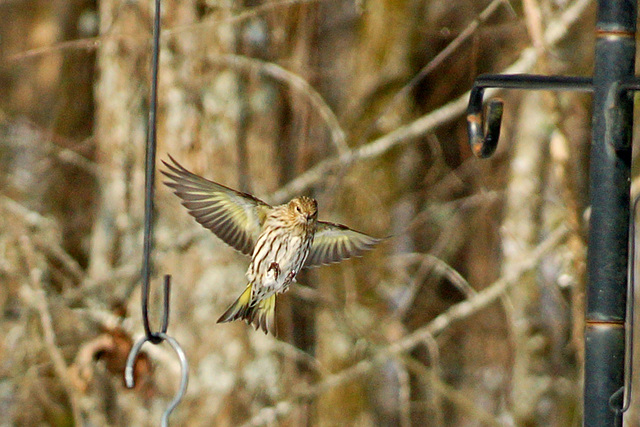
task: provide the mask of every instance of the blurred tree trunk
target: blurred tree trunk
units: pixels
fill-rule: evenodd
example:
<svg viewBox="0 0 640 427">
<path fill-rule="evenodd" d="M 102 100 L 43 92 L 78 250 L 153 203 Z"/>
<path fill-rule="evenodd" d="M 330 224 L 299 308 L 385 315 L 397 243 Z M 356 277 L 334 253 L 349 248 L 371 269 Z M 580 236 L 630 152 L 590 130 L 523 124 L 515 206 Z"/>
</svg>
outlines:
<svg viewBox="0 0 640 427">
<path fill-rule="evenodd" d="M 548 166 L 548 143 L 552 126 L 541 95 L 538 91 L 523 96 L 520 103 L 520 125 L 517 129 L 513 138 L 513 154 L 510 164 L 509 184 L 506 194 L 504 218 L 502 228 L 503 272 L 507 272 L 522 261 L 521 257 L 532 250 L 540 240 L 540 217 L 543 207 L 543 192 L 545 171 Z M 520 283 L 509 292 L 507 302 L 507 320 L 512 330 L 514 346 L 513 351 L 514 358 L 511 396 L 514 417 L 518 425 L 537 425 L 542 398 L 549 391 L 550 379 L 545 352 L 547 348 L 545 332 L 540 326 L 539 318 L 541 297 L 536 272 L 531 272 L 521 279 Z"/>
<path fill-rule="evenodd" d="M 81 288 L 89 254 L 89 235 L 92 225 L 96 192 L 95 171 L 91 166 L 94 145 L 92 138 L 93 114 L 92 95 L 94 54 L 85 51 L 61 52 L 47 51 L 52 45 L 94 35 L 95 1 L 29 0 L 18 2 L 0 2 L 0 214 L 2 221 L 0 228 L 0 331 L 0 422 L 9 425 L 67 425 L 81 420 L 78 394 L 72 385 L 67 367 L 72 363 L 79 342 L 92 336 L 91 329 L 83 317 L 70 308 L 68 296 Z M 45 54 L 29 55 L 40 49 Z"/>
<path fill-rule="evenodd" d="M 195 425 L 205 419 L 207 425 L 237 425 L 248 409 L 256 405 L 255 395 L 273 402 L 280 388 L 274 380 L 279 370 L 278 360 L 269 355 L 274 345 L 271 339 L 250 330 L 241 322 L 214 327 L 215 317 L 243 290 L 246 260 L 196 224 L 166 187 L 162 186 L 160 176 L 157 185 L 156 270 L 151 287 L 159 291 L 161 274 L 173 274 L 171 326 L 169 332 L 184 346 L 192 368 L 189 394 L 172 418 L 172 423 Z M 114 305 L 125 304 L 137 336 L 141 330 L 138 280 L 136 275 L 122 282 L 110 279 L 116 272 L 140 265 L 142 252 L 143 168 L 148 91 L 152 2 L 123 3 L 115 0 L 101 1 L 100 15 L 102 32 L 118 34 L 118 38 L 106 39 L 98 54 L 100 77 L 97 86 L 97 136 L 100 166 L 103 171 L 100 209 L 93 237 L 91 276 L 96 281 L 107 281 L 108 285 L 95 290 Z M 267 141 L 262 143 L 251 140 L 249 163 L 238 158 L 237 141 L 238 113 L 241 109 L 236 76 L 239 71 L 219 66 L 218 53 L 234 51 L 235 29 L 224 21 L 230 10 L 221 9 L 214 13 L 201 1 L 163 2 L 163 34 L 160 61 L 158 136 L 158 165 L 168 152 L 190 170 L 233 187 L 251 184 L 246 172 L 271 161 Z M 176 362 L 170 348 L 146 349 L 155 356 L 156 372 L 152 378 L 165 402 L 173 396 L 177 383 Z M 156 424 L 166 403 L 154 406 L 147 416 L 142 401 L 130 399 L 131 392 L 119 388 L 117 399 L 126 410 L 131 424 Z M 205 18 L 214 19 L 217 25 L 207 25 L 197 32 L 171 33 L 170 28 L 196 23 Z M 274 188 L 267 168 L 257 175 L 265 180 L 254 187 L 260 192 Z M 152 325 L 158 325 L 158 291 L 151 307 Z M 246 386 L 250 394 L 233 392 Z M 204 370 L 209 373 L 201 376 L 197 370 Z"/>
<path fill-rule="evenodd" d="M 322 16 L 330 16 L 331 20 L 325 20 L 318 31 L 329 36 L 319 38 L 319 47 L 316 61 L 319 73 L 318 86 L 349 133 L 348 144 L 354 147 L 364 143 L 377 129 L 376 120 L 400 84 L 410 78 L 411 58 L 419 20 L 414 20 L 419 6 L 414 3 L 380 0 L 361 4 L 345 1 L 321 6 Z M 369 336 L 381 345 L 401 328 L 397 321 L 377 328 L 377 323 L 384 315 L 376 304 L 367 304 L 365 295 L 371 291 L 357 284 L 373 281 L 376 273 L 359 270 L 357 261 L 350 261 L 339 266 L 324 268 L 318 272 L 318 288 L 323 300 L 336 302 L 336 307 L 322 306 L 317 310 L 317 344 L 319 361 L 333 372 L 351 365 L 371 349 L 361 346 L 363 336 Z M 364 378 L 346 385 L 333 388 L 319 397 L 317 403 L 317 425 L 373 425 L 382 426 L 403 425 L 401 407 L 399 396 L 399 376 L 407 372 L 394 360 L 389 360 Z M 328 219 L 349 224 L 357 228 L 386 220 L 386 212 L 367 209 L 366 204 L 373 198 L 381 196 L 393 186 L 406 184 L 379 177 L 367 170 L 357 171 L 347 181 L 342 170 L 324 180 L 323 187 L 316 195 L 321 206 L 338 217 Z M 394 105 L 393 121 L 408 120 L 412 99 L 408 97 Z M 396 158 L 382 162 L 387 167 L 395 168 Z M 399 174 L 407 178 L 413 170 L 406 169 Z M 364 275 L 365 280 L 357 280 L 358 275 Z"/>
<path fill-rule="evenodd" d="M 89 245 L 87 237 L 91 230 L 96 187 L 92 170 L 83 167 L 76 159 L 93 159 L 94 147 L 92 138 L 93 122 L 92 86 L 94 54 L 76 50 L 68 54 L 53 53 L 32 58 L 19 56 L 30 49 L 45 48 L 56 43 L 94 35 L 95 2 L 88 0 L 63 1 L 31 0 L 22 2 L 7 2 L 0 4 L 0 53 L 2 60 L 0 67 L 0 125 L 7 138 L 2 140 L 0 148 L 0 169 L 9 181 L 4 188 L 7 194 L 39 212 L 53 214 L 61 227 L 62 248 L 83 268 L 87 264 Z M 11 178 L 17 171 L 32 171 L 30 183 Z"/>
<path fill-rule="evenodd" d="M 162 274 L 173 274 L 170 333 L 184 346 L 191 368 L 188 394 L 171 418 L 172 425 L 281 425 L 434 425 L 570 425 L 578 415 L 580 345 L 587 170 L 588 108 L 574 100 L 550 107 L 539 94 L 525 97 L 518 115 L 519 97 L 507 97 L 501 148 L 491 161 L 470 160 L 463 118 L 440 127 L 431 134 L 401 138 L 394 148 L 375 158 L 346 162 L 319 177 L 305 193 L 319 200 L 320 219 L 342 223 L 379 237 L 393 235 L 363 258 L 304 272 L 289 293 L 278 297 L 278 338 L 266 337 L 240 321 L 216 326 L 216 319 L 244 288 L 247 261 L 194 221 L 158 176 L 156 187 L 157 226 L 151 314 L 157 328 Z M 142 251 L 144 161 L 153 1 L 102 0 L 98 4 L 100 38 L 90 39 L 96 4 L 90 0 L 0 0 L 0 83 L 3 97 L 0 101 L 0 274 L 6 286 L 0 286 L 0 420 L 21 425 L 69 425 L 71 419 L 93 425 L 156 425 L 177 387 L 180 372 L 170 347 L 145 345 L 134 391 L 122 385 L 123 364 L 133 339 L 143 334 L 139 304 Z M 310 168 L 347 150 L 331 138 L 336 132 L 310 99 L 318 94 L 335 115 L 350 149 L 395 132 L 467 91 L 477 73 L 501 71 L 529 45 L 522 5 L 474 0 L 398 2 L 384 1 L 294 2 L 163 0 L 157 166 L 170 154 L 194 173 L 263 198 Z M 404 354 L 388 358 L 363 375 L 308 397 L 307 390 L 393 346 L 453 306 L 489 286 L 563 220 L 576 230 L 569 243 L 518 284 L 501 304 L 493 304 Z M 590 73 L 591 24 L 582 26 L 552 57 L 578 75 Z M 458 40 L 489 4 L 497 7 L 465 40 Z M 308 87 L 295 86 L 270 61 L 309 83 Z M 565 4 L 541 1 L 543 12 L 554 15 Z M 452 42 L 457 47 L 437 64 L 431 62 Z M 552 131 L 556 109 L 565 117 L 560 130 Z"/>
<path fill-rule="evenodd" d="M 527 274 L 509 292 L 504 302 L 513 341 L 513 368 L 511 382 L 511 406 L 516 425 L 531 426 L 546 424 L 551 420 L 554 426 L 574 425 L 577 420 L 575 414 L 579 410 L 576 389 L 565 387 L 564 378 L 575 381 L 577 372 L 571 366 L 572 355 L 565 350 L 572 331 L 571 313 L 566 310 L 567 302 L 562 294 L 562 285 L 555 279 L 566 273 L 568 266 L 562 260 L 566 255 L 547 256 L 541 268 Z M 520 103 L 518 126 L 513 138 L 513 155 L 511 159 L 503 222 L 501 230 L 503 254 L 502 270 L 505 274 L 523 261 L 522 256 L 530 251 L 567 216 L 566 205 L 551 203 L 566 183 L 558 181 L 558 149 L 562 149 L 554 120 L 554 111 L 549 109 L 554 98 L 541 92 L 529 92 L 524 95 Z M 552 156 L 550 150 L 553 138 L 556 154 Z"/>
</svg>

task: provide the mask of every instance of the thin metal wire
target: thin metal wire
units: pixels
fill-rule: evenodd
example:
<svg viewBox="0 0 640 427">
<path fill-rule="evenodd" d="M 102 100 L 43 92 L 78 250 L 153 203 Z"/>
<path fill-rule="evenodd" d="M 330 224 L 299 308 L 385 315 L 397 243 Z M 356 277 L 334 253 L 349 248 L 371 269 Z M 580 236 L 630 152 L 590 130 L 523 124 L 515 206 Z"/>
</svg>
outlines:
<svg viewBox="0 0 640 427">
<path fill-rule="evenodd" d="M 143 324 L 145 335 L 135 343 L 128 356 L 125 371 L 125 382 L 128 388 L 134 387 L 134 368 L 137 357 L 143 345 L 148 341 L 155 345 L 167 341 L 178 355 L 181 367 L 181 382 L 179 390 L 163 414 L 161 425 L 164 427 L 168 426 L 168 420 L 171 413 L 180 402 L 186 392 L 188 381 L 188 363 L 184 351 L 176 340 L 166 334 L 169 325 L 171 276 L 165 274 L 163 286 L 163 311 L 160 331 L 154 332 L 150 328 L 149 313 L 150 278 L 153 267 L 152 261 L 154 222 L 154 195 L 156 152 L 156 125 L 160 30 L 161 0 L 155 0 L 155 11 L 153 29 L 152 71 L 145 159 L 145 195 L 144 230 L 141 302 Z"/>
<path fill-rule="evenodd" d="M 632 207 L 632 214 L 629 226 L 630 239 L 629 248 L 628 279 L 625 326 L 625 338 L 626 342 L 625 351 L 625 372 L 624 385 L 613 394 L 609 400 L 609 405 L 612 410 L 620 415 L 627 411 L 631 405 L 633 370 L 633 339 L 635 282 L 636 244 L 636 233 L 635 221 L 637 217 L 638 207 L 640 204 L 640 194 L 634 200 Z M 623 397 L 622 405 L 619 404 Z"/>
<path fill-rule="evenodd" d="M 156 145 L 157 86 L 159 62 L 160 14 L 160 0 L 156 0 L 153 30 L 153 41 L 152 70 L 149 109 L 147 140 L 145 162 L 145 197 L 143 262 L 142 269 L 142 310 L 145 335 L 154 344 L 159 344 L 162 340 L 151 331 L 148 314 L 149 292 L 149 285 L 152 268 L 151 254 L 153 250 L 154 212 Z M 167 293 L 170 286 L 170 277 L 169 286 L 165 285 L 165 306 L 168 305 L 168 297 Z M 163 326 L 162 332 L 166 333 L 166 326 L 168 326 L 168 319 L 163 318 L 162 322 Z M 165 313 L 168 317 L 168 308 L 165 307 Z"/>
</svg>

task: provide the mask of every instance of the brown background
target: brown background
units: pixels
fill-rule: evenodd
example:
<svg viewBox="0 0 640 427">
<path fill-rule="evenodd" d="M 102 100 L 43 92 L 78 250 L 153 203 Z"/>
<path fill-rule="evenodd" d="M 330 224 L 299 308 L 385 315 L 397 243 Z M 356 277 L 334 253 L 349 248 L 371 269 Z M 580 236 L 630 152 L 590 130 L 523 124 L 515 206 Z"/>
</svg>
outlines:
<svg viewBox="0 0 640 427">
<path fill-rule="evenodd" d="M 302 193 L 318 198 L 321 219 L 340 222 L 376 236 L 393 236 L 363 258 L 305 272 L 291 292 L 278 299 L 278 341 L 239 323 L 216 325 L 215 320 L 243 288 L 247 261 L 196 224 L 166 187 L 158 184 L 154 289 L 159 289 L 163 273 L 173 275 L 171 333 L 185 349 L 191 366 L 188 394 L 172 416 L 172 425 L 396 426 L 580 426 L 582 341 L 591 99 L 586 95 L 504 91 L 505 115 L 499 150 L 491 160 L 474 159 L 467 145 L 464 122 L 465 94 L 479 73 L 518 72 L 589 75 L 592 65 L 594 8 L 585 1 L 346 1 L 216 2 L 205 0 L 164 0 L 158 126 L 159 160 L 170 154 L 190 170 L 276 204 Z M 142 257 L 143 163 L 148 93 L 152 1 L 0 0 L 0 421 L 15 425 L 155 425 L 179 383 L 179 366 L 169 346 L 147 346 L 137 368 L 137 388 L 131 391 L 123 387 L 121 371 L 132 341 L 142 334 L 139 304 L 139 270 Z M 564 28 L 560 38 L 551 34 L 557 24 Z M 160 298 L 154 290 L 154 314 Z"/>
</svg>

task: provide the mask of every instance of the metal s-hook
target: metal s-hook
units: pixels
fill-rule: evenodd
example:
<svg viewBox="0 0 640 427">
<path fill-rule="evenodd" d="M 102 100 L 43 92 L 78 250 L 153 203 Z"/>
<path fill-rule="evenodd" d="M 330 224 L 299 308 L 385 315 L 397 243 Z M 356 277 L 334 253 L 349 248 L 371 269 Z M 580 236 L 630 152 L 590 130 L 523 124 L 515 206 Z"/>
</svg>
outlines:
<svg viewBox="0 0 640 427">
<path fill-rule="evenodd" d="M 183 350 L 176 340 L 162 332 L 156 333 L 156 335 L 161 341 L 167 341 L 175 351 L 179 359 L 181 367 L 181 381 L 179 389 L 177 393 L 163 414 L 161 422 L 161 427 L 167 427 L 170 414 L 180 402 L 186 393 L 188 382 L 188 374 L 189 368 L 187 359 Z M 128 357 L 125 372 L 125 380 L 127 388 L 132 388 L 135 384 L 133 372 L 134 363 L 142 347 L 150 338 L 144 335 L 133 347 Z"/>
<path fill-rule="evenodd" d="M 486 119 L 483 115 L 483 100 L 484 90 L 488 88 L 498 88 L 544 90 L 560 90 L 593 91 L 592 78 L 576 77 L 527 75 L 517 75 L 482 75 L 477 77 L 471 90 L 467 112 L 467 128 L 470 146 L 472 151 L 477 157 L 484 158 L 490 157 L 496 150 L 500 133 L 503 110 L 503 102 L 498 99 L 493 99 L 488 102 Z"/>
<path fill-rule="evenodd" d="M 168 427 L 168 419 L 170 414 L 179 403 L 186 392 L 188 381 L 188 363 L 184 351 L 175 339 L 167 335 L 169 322 L 171 279 L 170 275 L 164 275 L 163 296 L 163 308 L 161 329 L 157 332 L 152 331 L 149 320 L 149 304 L 150 282 L 152 267 L 152 261 L 154 221 L 154 195 L 156 152 L 156 133 L 157 89 L 159 61 L 160 21 L 160 0 L 155 0 L 155 10 L 153 30 L 152 72 L 150 93 L 149 112 L 145 158 L 145 191 L 143 259 L 141 275 L 142 279 L 141 301 L 143 324 L 145 334 L 132 348 L 127 359 L 125 370 L 125 383 L 128 388 L 132 388 L 134 384 L 134 366 L 139 353 L 143 345 L 148 341 L 155 345 L 167 341 L 178 355 L 181 368 L 181 384 L 178 392 L 163 414 L 161 426 Z"/>
</svg>

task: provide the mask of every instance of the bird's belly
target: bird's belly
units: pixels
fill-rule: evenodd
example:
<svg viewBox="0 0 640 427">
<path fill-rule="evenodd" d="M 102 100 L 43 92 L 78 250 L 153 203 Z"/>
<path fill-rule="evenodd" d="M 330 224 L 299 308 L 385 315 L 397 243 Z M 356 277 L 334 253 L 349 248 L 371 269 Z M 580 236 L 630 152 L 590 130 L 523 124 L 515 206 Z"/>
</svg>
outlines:
<svg viewBox="0 0 640 427">
<path fill-rule="evenodd" d="M 264 297 L 286 290 L 286 286 L 293 281 L 289 276 L 293 272 L 297 273 L 303 265 L 306 254 L 302 247 L 302 238 L 288 235 L 275 237 L 271 243 L 262 242 L 263 235 L 258 239 L 251 263 L 247 271 L 247 277 L 250 282 L 264 288 L 263 292 L 268 293 Z"/>
</svg>

